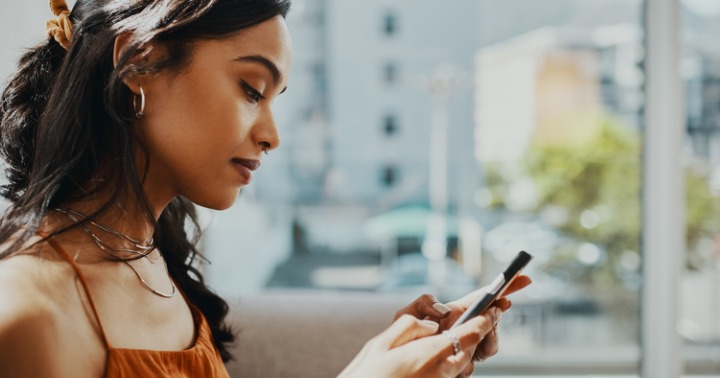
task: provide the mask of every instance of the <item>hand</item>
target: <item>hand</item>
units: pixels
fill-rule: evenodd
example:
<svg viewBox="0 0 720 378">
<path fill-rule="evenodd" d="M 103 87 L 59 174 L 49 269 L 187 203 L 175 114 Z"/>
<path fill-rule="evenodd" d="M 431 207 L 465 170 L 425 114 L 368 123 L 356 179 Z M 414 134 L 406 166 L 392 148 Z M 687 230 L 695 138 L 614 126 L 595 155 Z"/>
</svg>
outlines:
<svg viewBox="0 0 720 378">
<path fill-rule="evenodd" d="M 453 340 L 447 334 L 438 334 L 439 324 L 430 320 L 422 320 L 410 315 L 401 315 L 387 330 L 370 340 L 345 370 L 340 374 L 339 378 L 392 377 L 455 377 L 467 370 L 467 366 L 472 364 L 473 355 L 477 346 L 496 325 L 503 311 L 500 307 L 495 307 L 457 327 L 451 332 L 459 340 L 460 352 L 456 354 Z"/>
<path fill-rule="evenodd" d="M 487 292 L 487 287 L 484 287 L 469 294 L 458 300 L 449 303 L 445 305 L 441 304 L 433 295 L 427 294 L 421 296 L 409 305 L 397 312 L 394 319 L 396 319 L 404 315 L 411 315 L 419 319 L 433 320 L 439 323 L 439 331 L 441 332 L 450 328 L 466 309 Z M 474 351 L 473 356 L 473 360 L 478 361 L 486 360 L 498 353 L 498 339 L 496 326 L 490 333 L 486 336 Z M 508 287 L 504 293 L 502 298 L 496 301 L 492 306 L 501 308 L 503 311 L 507 311 L 511 306 L 511 302 L 505 297 L 526 287 L 532 283 L 531 279 L 527 276 L 519 275 Z M 471 375 L 474 369 L 474 364 L 470 363 L 461 376 L 467 376 Z"/>
</svg>

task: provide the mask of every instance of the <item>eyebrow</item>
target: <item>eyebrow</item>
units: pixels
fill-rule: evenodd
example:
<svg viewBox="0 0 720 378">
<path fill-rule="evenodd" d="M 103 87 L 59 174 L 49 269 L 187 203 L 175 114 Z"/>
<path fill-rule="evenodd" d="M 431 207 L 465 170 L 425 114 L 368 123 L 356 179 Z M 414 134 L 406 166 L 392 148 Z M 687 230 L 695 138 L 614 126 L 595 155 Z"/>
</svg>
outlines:
<svg viewBox="0 0 720 378">
<path fill-rule="evenodd" d="M 260 55 L 252 55 L 248 56 L 241 56 L 234 59 L 233 61 L 241 63 L 245 63 L 258 64 L 265 67 L 270 73 L 276 86 L 280 83 L 282 79 L 282 75 L 276 64 L 275 65 L 272 61 L 265 57 Z M 287 88 L 286 86 L 281 93 L 283 93 Z"/>
</svg>

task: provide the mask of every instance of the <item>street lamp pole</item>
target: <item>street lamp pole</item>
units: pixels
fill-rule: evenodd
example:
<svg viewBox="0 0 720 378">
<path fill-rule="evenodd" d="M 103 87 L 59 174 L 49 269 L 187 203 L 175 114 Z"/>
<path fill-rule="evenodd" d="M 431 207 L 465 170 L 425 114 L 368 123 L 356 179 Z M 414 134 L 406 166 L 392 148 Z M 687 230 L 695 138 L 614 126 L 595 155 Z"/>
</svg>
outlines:
<svg viewBox="0 0 720 378">
<path fill-rule="evenodd" d="M 429 87 L 432 97 L 432 112 L 429 147 L 429 200 L 431 211 L 424 240 L 422 246 L 422 253 L 428 260 L 428 280 L 434 286 L 441 288 L 445 286 L 445 260 L 447 253 L 447 223 L 448 201 L 448 159 L 449 99 L 451 91 L 458 85 L 460 74 L 456 68 L 446 65 L 441 65 L 434 72 L 429 80 Z"/>
</svg>

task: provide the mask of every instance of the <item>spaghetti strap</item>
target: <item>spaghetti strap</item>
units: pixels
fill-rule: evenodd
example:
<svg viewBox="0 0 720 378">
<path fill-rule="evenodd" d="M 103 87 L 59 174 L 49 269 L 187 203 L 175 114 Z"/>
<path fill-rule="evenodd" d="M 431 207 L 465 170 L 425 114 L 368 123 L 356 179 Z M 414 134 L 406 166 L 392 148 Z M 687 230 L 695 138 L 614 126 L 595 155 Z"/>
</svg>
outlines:
<svg viewBox="0 0 720 378">
<path fill-rule="evenodd" d="M 46 241 L 70 264 L 77 275 L 85 292 L 91 308 L 99 327 L 102 338 L 107 350 L 110 350 L 110 345 L 106 335 L 100 318 L 97 311 L 87 284 L 85 279 L 78 265 L 58 242 L 52 239 L 42 231 L 38 230 L 37 233 Z"/>
</svg>

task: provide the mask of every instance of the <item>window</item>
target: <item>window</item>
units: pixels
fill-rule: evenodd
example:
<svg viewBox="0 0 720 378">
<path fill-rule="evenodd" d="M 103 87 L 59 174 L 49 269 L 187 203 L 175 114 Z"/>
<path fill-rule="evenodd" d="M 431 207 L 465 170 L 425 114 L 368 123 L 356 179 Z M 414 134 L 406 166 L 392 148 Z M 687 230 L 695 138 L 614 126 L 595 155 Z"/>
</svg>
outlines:
<svg viewBox="0 0 720 378">
<path fill-rule="evenodd" d="M 445 288 L 448 299 L 470 287 L 488 283 L 517 251 L 524 248 L 536 256 L 526 272 L 535 279 L 532 289 L 513 298 L 513 307 L 501 324 L 502 343 L 500 355 L 482 364 L 482 374 L 502 376 L 587 374 L 637 376 L 644 353 L 641 337 L 641 310 L 646 250 L 642 247 L 644 199 L 641 181 L 648 173 L 643 161 L 646 101 L 644 1 L 528 0 L 458 0 L 463 6 L 426 8 L 399 1 L 392 13 L 371 2 L 352 6 L 339 2 L 328 8 L 327 19 L 336 28 L 319 31 L 338 41 L 357 41 L 357 30 L 348 26 L 362 12 L 366 20 L 381 20 L 381 32 L 386 36 L 397 35 L 399 18 L 404 38 L 420 38 L 400 47 L 413 60 L 394 61 L 383 44 L 336 44 L 327 70 L 328 124 L 316 138 L 327 148 L 328 171 L 344 173 L 319 175 L 325 195 L 311 206 L 292 196 L 296 183 L 277 179 L 272 188 L 290 191 L 285 202 L 243 204 L 259 213 L 263 206 L 281 208 L 260 233 L 254 232 L 258 248 L 271 248 L 262 243 L 276 233 L 289 234 L 291 222 L 277 221 L 289 213 L 302 228 L 308 256 L 326 253 L 330 263 L 315 259 L 312 264 L 368 266 L 383 260 L 387 247 L 363 233 L 369 223 L 392 222 L 400 234 L 392 240 L 396 269 L 358 279 L 338 274 L 333 284 L 312 282 L 310 273 L 284 281 L 286 286 L 309 288 L 341 287 L 357 290 L 407 293 L 427 288 L 427 262 L 418 253 L 426 229 L 406 227 L 428 224 L 428 157 L 419 153 L 427 146 L 433 96 L 417 84 L 443 60 L 460 65 L 471 74 L 467 109 L 450 97 L 448 145 L 452 154 L 460 154 L 464 140 L 470 143 L 470 159 L 449 158 L 447 209 L 446 233 L 460 242 L 450 248 L 446 268 L 452 278 Z M 683 0 L 683 24 L 686 138 L 688 255 L 683 274 L 680 316 L 688 373 L 717 374 L 717 346 L 720 341 L 718 281 L 720 276 L 720 208 L 720 57 L 711 43 L 716 33 L 711 25 L 720 25 L 720 9 L 703 0 Z M 260 290 L 277 265 L 309 267 L 287 257 L 290 246 L 279 244 L 271 250 L 245 257 L 250 262 L 260 255 L 267 259 L 262 268 L 232 277 L 254 277 Z M 381 146 L 374 145 L 379 132 L 389 138 L 403 130 L 404 137 L 418 133 L 416 148 L 388 164 L 378 158 Z M 385 103 L 384 91 L 402 82 L 409 88 L 400 105 Z M 413 28 L 429 18 L 436 22 L 432 38 Z M 371 60 L 357 60 L 357 45 L 366 48 Z M 288 164 L 279 162 L 276 177 L 285 177 Z M 372 109 L 394 109 L 378 118 Z M 309 93 L 300 86 L 293 86 L 293 93 Z M 235 222 L 252 212 L 238 211 Z M 457 56 L 468 56 L 467 62 L 453 61 Z M 256 217 L 246 223 L 260 228 Z M 357 66 L 331 63 L 355 62 Z"/>
<path fill-rule="evenodd" d="M 394 115 L 390 114 L 384 117 L 383 128 L 385 135 L 389 137 L 392 136 L 398 132 L 397 118 Z"/>
<path fill-rule="evenodd" d="M 397 18 L 395 14 L 391 12 L 389 12 L 384 16 L 383 23 L 383 31 L 385 35 L 390 36 L 391 36 L 397 33 Z"/>
<path fill-rule="evenodd" d="M 385 166 L 381 171 L 381 182 L 384 187 L 391 187 L 396 184 L 398 178 L 398 174 L 397 169 L 393 166 Z"/>
<path fill-rule="evenodd" d="M 689 371 L 718 373 L 718 363 L 709 356 L 717 356 L 717 346 L 720 341 L 720 329 L 716 320 L 720 318 L 720 278 L 720 207 L 718 200 L 720 196 L 720 96 L 720 56 L 712 49 L 715 33 L 702 24 L 691 22 L 682 22 L 683 54 L 682 58 L 687 145 L 685 151 L 686 232 L 687 252 L 681 281 L 679 323 L 679 330 L 684 343 L 685 365 Z M 720 3 L 686 0 L 681 2 L 685 10 L 685 17 L 701 19 L 709 25 L 720 22 Z M 697 303 L 691 309 L 686 307 L 691 303 Z"/>
</svg>

